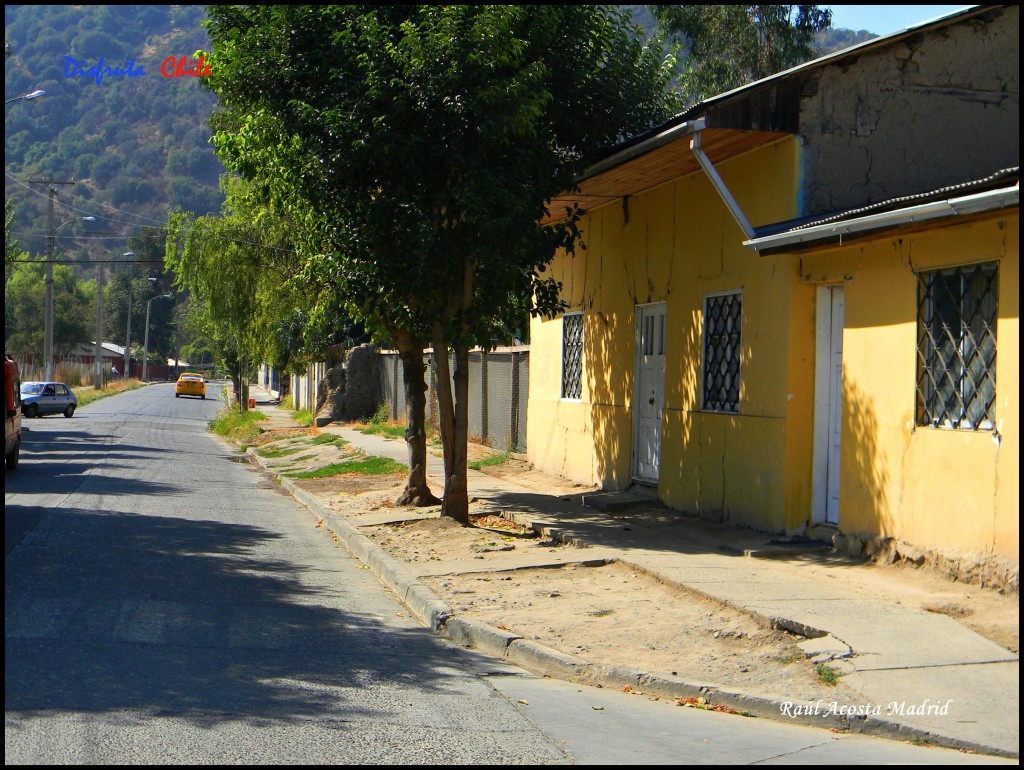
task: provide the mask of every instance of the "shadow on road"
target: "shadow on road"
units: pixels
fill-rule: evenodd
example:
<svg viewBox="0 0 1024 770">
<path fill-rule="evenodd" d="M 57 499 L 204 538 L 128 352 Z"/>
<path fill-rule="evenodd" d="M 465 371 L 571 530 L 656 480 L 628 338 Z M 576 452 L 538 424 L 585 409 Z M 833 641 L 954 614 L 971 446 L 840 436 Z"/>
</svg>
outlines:
<svg viewBox="0 0 1024 770">
<path fill-rule="evenodd" d="M 374 685 L 387 680 L 396 688 L 410 687 L 442 695 L 438 709 L 458 709 L 453 699 L 447 706 L 445 670 L 451 654 L 421 628 L 398 629 L 383 624 L 382 617 L 340 609 L 347 594 L 360 589 L 339 583 L 330 568 L 313 568 L 270 555 L 288 547 L 281 535 L 254 525 L 60 508 L 7 559 L 6 585 L 5 701 L 8 725 L 56 711 L 140 710 L 145 713 L 175 715 L 202 724 L 257 718 L 272 720 L 335 719 L 340 727 L 353 718 L 386 712 L 389 702 Z M 31 517 L 33 512 L 13 506 L 6 515 Z"/>
</svg>

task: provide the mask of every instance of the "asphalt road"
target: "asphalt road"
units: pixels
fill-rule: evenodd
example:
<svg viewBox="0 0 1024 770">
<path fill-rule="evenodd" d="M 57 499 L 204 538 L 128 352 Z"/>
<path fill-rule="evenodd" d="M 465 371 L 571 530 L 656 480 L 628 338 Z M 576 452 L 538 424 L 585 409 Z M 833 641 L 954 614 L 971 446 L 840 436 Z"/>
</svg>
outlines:
<svg viewBox="0 0 1024 770">
<path fill-rule="evenodd" d="M 19 470 L 5 475 L 5 760 L 7 764 L 292 764 L 515 764 L 952 763 L 979 761 L 968 755 L 676 707 L 634 696 L 546 680 L 451 645 L 419 627 L 399 601 L 316 523 L 313 516 L 205 427 L 220 406 L 213 386 L 207 400 L 173 398 L 173 385 L 161 384 L 98 401 L 67 417 L 28 419 Z"/>
</svg>

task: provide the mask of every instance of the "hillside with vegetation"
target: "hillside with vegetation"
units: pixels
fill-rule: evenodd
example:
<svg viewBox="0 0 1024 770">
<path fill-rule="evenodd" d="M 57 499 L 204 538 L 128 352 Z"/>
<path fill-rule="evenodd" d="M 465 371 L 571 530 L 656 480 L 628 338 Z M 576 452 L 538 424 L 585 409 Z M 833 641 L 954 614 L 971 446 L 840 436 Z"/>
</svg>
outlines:
<svg viewBox="0 0 1024 770">
<path fill-rule="evenodd" d="M 46 186 L 32 180 L 74 181 L 74 185 L 59 185 L 57 223 L 89 214 L 99 220 L 90 228 L 127 236 L 137 234 L 140 225 L 164 225 L 168 209 L 179 207 L 201 213 L 218 211 L 222 199 L 217 180 L 224 169 L 212 151 L 207 119 L 216 102 L 197 77 L 163 77 L 160 65 L 171 56 L 177 60 L 209 45 L 201 24 L 204 6 L 49 6 L 9 5 L 5 7 L 5 101 L 41 88 L 46 97 L 8 104 L 5 113 L 5 195 L 15 205 L 12 232 L 22 247 L 35 254 L 44 251 L 47 222 Z M 64 238 L 73 230 L 79 237 L 87 231 L 78 226 L 61 230 L 63 248 L 94 257 L 124 248 L 124 242 Z"/>
</svg>

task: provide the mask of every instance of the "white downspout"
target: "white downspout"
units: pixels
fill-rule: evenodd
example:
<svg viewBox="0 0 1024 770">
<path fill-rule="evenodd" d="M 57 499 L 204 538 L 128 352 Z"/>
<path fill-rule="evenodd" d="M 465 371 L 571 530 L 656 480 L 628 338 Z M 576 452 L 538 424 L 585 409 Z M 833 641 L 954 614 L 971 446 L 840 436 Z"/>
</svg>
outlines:
<svg viewBox="0 0 1024 770">
<path fill-rule="evenodd" d="M 745 235 L 747 240 L 752 240 L 755 236 L 754 230 L 712 164 L 710 160 L 700 147 L 701 130 L 705 127 L 704 120 L 699 121 L 693 121 L 696 129 L 692 135 L 690 146 L 691 150 L 725 204 Z"/>
</svg>

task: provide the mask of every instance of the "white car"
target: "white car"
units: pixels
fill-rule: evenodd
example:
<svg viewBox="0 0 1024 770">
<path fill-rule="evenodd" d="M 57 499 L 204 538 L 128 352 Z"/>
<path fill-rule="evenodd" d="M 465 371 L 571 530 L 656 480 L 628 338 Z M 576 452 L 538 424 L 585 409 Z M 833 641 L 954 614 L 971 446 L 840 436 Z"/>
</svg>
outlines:
<svg viewBox="0 0 1024 770">
<path fill-rule="evenodd" d="M 66 384 L 57 382 L 30 382 L 21 382 L 20 391 L 22 406 L 22 414 L 27 418 L 37 417 L 48 414 L 62 414 L 68 418 L 72 417 L 77 407 L 77 398 L 72 390 Z"/>
</svg>

